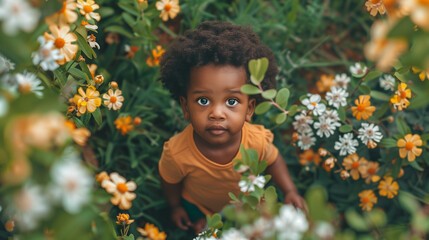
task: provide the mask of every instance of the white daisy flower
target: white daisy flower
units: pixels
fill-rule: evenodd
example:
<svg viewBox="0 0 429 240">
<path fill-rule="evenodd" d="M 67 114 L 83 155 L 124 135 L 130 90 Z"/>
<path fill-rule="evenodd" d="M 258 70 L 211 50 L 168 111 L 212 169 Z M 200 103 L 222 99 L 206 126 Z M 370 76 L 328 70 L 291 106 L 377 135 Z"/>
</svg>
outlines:
<svg viewBox="0 0 429 240">
<path fill-rule="evenodd" d="M 202 235 L 206 235 L 207 233 L 207 229 L 206 231 L 200 232 L 197 237 L 196 237 L 192 240 L 215 240 L 219 239 L 214 236 L 206 237 Z M 217 230 L 216 229 L 214 233 L 216 234 L 219 231 Z"/>
<path fill-rule="evenodd" d="M 32 53 L 33 60 L 33 64 L 36 65 L 40 63 L 40 65 L 44 71 L 53 71 L 59 67 L 59 64 L 55 61 L 64 59 L 64 56 L 60 55 L 60 53 L 59 49 L 55 48 L 53 48 L 54 43 L 55 42 L 51 41 L 46 42 L 46 40 L 43 36 L 39 36 L 38 40 L 40 44 L 40 47 L 38 51 Z"/>
<path fill-rule="evenodd" d="M 343 88 L 337 87 L 331 87 L 330 91 L 326 94 L 326 99 L 328 102 L 328 104 L 333 106 L 338 109 L 341 106 L 346 106 L 347 104 L 347 98 L 349 94 Z"/>
<path fill-rule="evenodd" d="M 347 87 L 351 79 L 350 78 L 346 73 L 341 73 L 343 74 L 336 74 L 334 80 L 334 82 L 336 82 L 338 86 L 342 88 L 347 89 Z"/>
<path fill-rule="evenodd" d="M 326 119 L 330 119 L 332 121 L 331 124 L 332 125 L 336 127 L 340 127 L 341 125 L 339 116 L 337 110 L 331 109 L 333 110 L 326 110 L 322 116 L 322 117 Z"/>
<path fill-rule="evenodd" d="M 329 222 L 323 221 L 319 221 L 317 222 L 316 223 L 315 229 L 314 231 L 318 239 L 334 239 L 335 234 L 335 230 L 333 226 Z"/>
<path fill-rule="evenodd" d="M 328 137 L 332 134 L 334 134 L 334 129 L 335 131 L 336 127 L 333 123 L 332 125 L 332 120 L 327 118 L 321 117 L 320 117 L 318 122 L 315 122 L 314 124 L 314 128 L 318 130 L 317 131 L 316 134 L 321 137 L 325 136 Z"/>
<path fill-rule="evenodd" d="M 28 183 L 23 186 L 23 188 L 13 195 L 13 203 L 9 209 L 11 215 L 16 216 L 17 222 L 19 228 L 25 231 L 35 229 L 38 225 L 39 220 L 46 218 L 49 214 L 51 209 L 46 195 L 42 193 L 42 189 L 38 186 Z"/>
<path fill-rule="evenodd" d="M 395 91 L 395 79 L 392 75 L 384 74 L 383 76 L 379 78 L 379 83 L 381 88 L 388 91 Z"/>
<path fill-rule="evenodd" d="M 0 3 L 0 19 L 3 23 L 3 31 L 8 35 L 16 35 L 20 28 L 26 32 L 32 32 L 38 24 L 40 16 L 41 16 L 40 12 L 31 6 L 28 1 L 22 0 L 2 0 Z"/>
<path fill-rule="evenodd" d="M 258 188 L 263 188 L 265 184 L 265 180 L 264 176 L 257 176 L 251 175 L 247 178 L 250 179 L 247 181 L 245 180 L 241 180 L 238 185 L 239 185 L 241 191 L 244 192 L 250 192 L 255 191 L 255 186 L 260 187 Z"/>
<path fill-rule="evenodd" d="M 123 104 L 124 98 L 124 97 L 120 95 L 122 94 L 121 90 L 117 89 L 116 89 L 114 93 L 112 89 L 110 89 L 109 88 L 108 93 L 103 94 L 104 104 L 111 110 L 112 107 L 114 109 L 112 110 L 117 110 L 121 108 Z"/>
<path fill-rule="evenodd" d="M 367 68 L 365 65 L 362 69 L 362 65 L 358 62 L 355 63 L 355 64 L 349 67 L 350 72 L 354 75 L 360 76 L 366 73 L 367 69 Z"/>
<path fill-rule="evenodd" d="M 312 131 L 308 132 L 302 133 L 298 136 L 298 148 L 299 146 L 302 150 L 306 150 L 308 149 L 315 144 L 316 138 L 312 136 L 314 135 Z"/>
<path fill-rule="evenodd" d="M 288 204 L 284 205 L 280 208 L 279 215 L 275 217 L 274 222 L 275 229 L 279 232 L 278 239 L 287 240 L 297 240 L 302 239 L 302 235 L 307 231 L 309 227 L 309 223 L 308 223 L 305 215 L 300 209 L 296 209 L 294 206 Z"/>
<path fill-rule="evenodd" d="M 248 240 L 243 233 L 238 230 L 234 228 L 231 228 L 222 233 L 222 240 Z"/>
<path fill-rule="evenodd" d="M 302 133 L 311 131 L 310 123 L 311 124 L 313 123 L 313 119 L 305 114 L 306 113 L 302 113 L 300 114 L 295 116 L 295 121 L 292 123 L 294 128 L 297 132 Z"/>
<path fill-rule="evenodd" d="M 41 97 L 43 96 L 42 90 L 45 88 L 41 85 L 41 80 L 39 80 L 35 74 L 27 72 L 22 73 L 24 74 L 17 73 L 15 76 L 18 86 L 18 88 L 19 92 L 24 93 L 33 92 L 36 96 Z"/>
<path fill-rule="evenodd" d="M 51 177 L 53 181 L 52 191 L 55 197 L 60 201 L 67 212 L 74 214 L 79 212 L 83 205 L 89 202 L 91 197 L 90 193 L 93 185 L 93 177 L 88 171 L 80 162 L 75 152 L 62 161 L 55 163 L 51 170 Z"/>
<path fill-rule="evenodd" d="M 339 137 L 339 141 L 335 142 L 334 149 L 340 151 L 340 156 L 344 156 L 350 154 L 352 154 L 356 152 L 356 148 L 359 144 L 357 140 L 355 139 L 353 139 L 353 134 L 351 133 L 347 133 L 342 136 Z"/>
<path fill-rule="evenodd" d="M 93 48 L 97 47 L 97 49 L 101 49 L 100 48 L 99 44 L 96 41 L 96 37 L 92 34 L 87 36 L 87 40 L 90 46 Z"/>
<path fill-rule="evenodd" d="M 378 126 L 374 124 L 362 123 L 362 127 L 358 130 L 359 132 L 358 138 L 366 145 L 367 145 L 369 141 L 378 142 L 376 143 L 380 142 L 383 137 L 383 134 L 379 131 L 379 127 Z"/>
<path fill-rule="evenodd" d="M 133 181 L 128 181 L 117 173 L 114 172 L 110 174 L 110 180 L 106 180 L 102 181 L 102 187 L 109 193 L 114 195 L 110 200 L 113 205 L 118 205 L 120 209 L 125 210 L 131 209 L 132 204 L 132 200 L 136 199 L 136 194 L 132 192 L 137 189 L 137 184 Z"/>
<path fill-rule="evenodd" d="M 316 116 L 320 115 L 326 110 L 326 106 L 322 103 L 320 103 L 321 99 L 320 95 L 316 94 L 313 95 L 309 94 L 309 98 L 306 98 L 302 100 L 302 104 L 306 106 L 309 110 L 312 110 L 314 115 Z"/>
<path fill-rule="evenodd" d="M 268 218 L 263 217 L 259 217 L 252 225 L 246 225 L 243 227 L 241 229 L 245 236 L 251 239 L 267 239 L 273 236 L 275 232 L 274 229 L 274 224 L 273 220 Z"/>
<path fill-rule="evenodd" d="M 8 101 L 4 98 L 2 94 L 0 94 L 0 117 L 1 117 L 5 116 L 8 111 L 9 107 Z"/>
<path fill-rule="evenodd" d="M 10 71 L 15 69 L 15 64 L 11 61 L 5 57 L 1 55 L 0 56 L 0 75 L 4 73 L 8 73 Z"/>
</svg>

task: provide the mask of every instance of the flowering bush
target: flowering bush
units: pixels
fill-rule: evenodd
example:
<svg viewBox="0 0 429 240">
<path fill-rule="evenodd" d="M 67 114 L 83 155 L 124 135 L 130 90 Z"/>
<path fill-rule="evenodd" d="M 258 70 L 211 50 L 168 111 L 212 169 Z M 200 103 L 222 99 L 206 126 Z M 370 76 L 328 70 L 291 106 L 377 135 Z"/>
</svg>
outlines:
<svg viewBox="0 0 429 240">
<path fill-rule="evenodd" d="M 157 166 L 163 142 L 186 125 L 179 107 L 157 81 L 159 60 L 172 39 L 205 20 L 226 20 L 236 24 L 251 25 L 265 43 L 274 51 L 280 70 L 278 78 L 279 89 L 261 89 L 259 84 L 264 73 L 265 60 L 252 60 L 252 83 L 241 90 L 249 94 L 261 94 L 267 101 L 257 106 L 255 122 L 271 127 L 275 134 L 275 142 L 286 159 L 297 186 L 309 205 L 308 232 L 301 214 L 276 202 L 284 197 L 271 186 L 264 189 L 270 177 L 263 176 L 264 163 L 239 162 L 236 167 L 244 173 L 239 187 L 246 193 L 232 197 L 232 203 L 243 208 L 226 207 L 223 221 L 217 214 L 208 218 L 208 225 L 212 231 L 205 236 L 210 239 L 218 228 L 219 238 L 284 238 L 281 234 L 291 226 L 305 238 L 330 239 L 350 239 L 361 237 L 406 239 L 422 236 L 428 232 L 427 208 L 429 187 L 427 173 L 429 161 L 426 108 L 428 104 L 429 8 L 424 1 L 411 0 L 371 1 L 235 1 L 164 0 L 156 1 L 134 0 L 74 0 L 56 1 L 26 0 L 0 0 L 0 192 L 0 237 L 79 239 L 83 236 L 96 239 L 132 238 L 163 239 L 192 239 L 193 233 L 177 230 L 168 219 L 167 203 L 162 195 Z M 286 226 L 279 226 L 291 220 L 289 216 L 297 216 Z"/>
</svg>

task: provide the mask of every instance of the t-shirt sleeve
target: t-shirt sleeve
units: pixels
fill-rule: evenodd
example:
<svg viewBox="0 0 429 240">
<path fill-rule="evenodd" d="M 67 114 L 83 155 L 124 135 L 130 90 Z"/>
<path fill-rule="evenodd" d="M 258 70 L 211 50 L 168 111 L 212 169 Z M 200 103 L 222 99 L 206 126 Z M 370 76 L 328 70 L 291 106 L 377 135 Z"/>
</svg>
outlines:
<svg viewBox="0 0 429 240">
<path fill-rule="evenodd" d="M 267 161 L 268 165 L 270 165 L 274 163 L 278 156 L 279 152 L 277 148 L 277 147 L 274 146 L 273 141 L 274 136 L 272 132 L 270 130 L 266 129 L 263 130 L 263 135 L 264 147 L 262 152 L 262 156 L 261 156 L 263 160 Z"/>
<path fill-rule="evenodd" d="M 160 159 L 158 167 L 159 167 L 159 172 L 161 176 L 166 182 L 174 184 L 177 183 L 181 182 L 184 177 L 184 175 L 177 162 L 170 150 L 168 146 L 168 142 L 164 144 L 164 146 L 163 151 Z"/>
</svg>

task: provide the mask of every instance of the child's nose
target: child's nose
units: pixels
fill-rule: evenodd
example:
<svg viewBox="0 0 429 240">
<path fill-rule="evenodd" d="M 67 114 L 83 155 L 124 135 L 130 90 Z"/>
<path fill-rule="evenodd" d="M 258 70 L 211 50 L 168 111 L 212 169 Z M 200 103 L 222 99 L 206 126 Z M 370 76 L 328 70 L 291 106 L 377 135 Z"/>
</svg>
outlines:
<svg viewBox="0 0 429 240">
<path fill-rule="evenodd" d="M 222 105 L 218 104 L 213 106 L 209 115 L 209 119 L 216 120 L 222 120 L 226 118 L 224 108 Z"/>
</svg>

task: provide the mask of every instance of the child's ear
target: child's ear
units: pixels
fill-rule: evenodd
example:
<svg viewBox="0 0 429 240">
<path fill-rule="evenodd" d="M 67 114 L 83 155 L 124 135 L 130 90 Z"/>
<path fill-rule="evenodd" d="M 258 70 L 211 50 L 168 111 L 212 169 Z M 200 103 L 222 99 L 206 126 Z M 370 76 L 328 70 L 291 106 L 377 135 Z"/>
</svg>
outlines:
<svg viewBox="0 0 429 240">
<path fill-rule="evenodd" d="M 189 121 L 189 111 L 187 105 L 187 99 L 185 97 L 181 96 L 179 100 L 180 100 L 180 103 L 182 110 L 185 120 Z"/>
<path fill-rule="evenodd" d="M 248 122 L 250 122 L 254 112 L 256 103 L 256 99 L 254 98 L 250 98 L 248 103 L 248 107 L 245 120 Z"/>
</svg>

